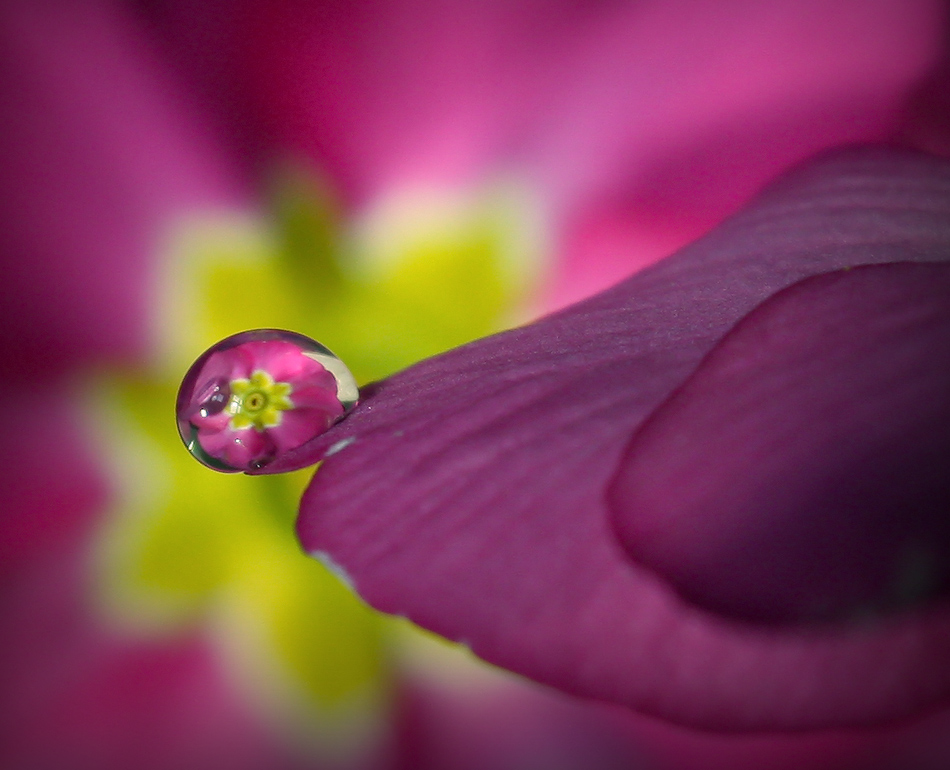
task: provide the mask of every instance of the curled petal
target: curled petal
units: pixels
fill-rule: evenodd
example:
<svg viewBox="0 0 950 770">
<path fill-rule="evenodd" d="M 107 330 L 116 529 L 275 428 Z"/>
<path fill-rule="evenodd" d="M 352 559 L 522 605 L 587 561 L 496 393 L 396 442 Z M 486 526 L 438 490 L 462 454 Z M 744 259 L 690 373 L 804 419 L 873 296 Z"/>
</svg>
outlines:
<svg viewBox="0 0 950 770">
<path fill-rule="evenodd" d="M 774 628 L 736 621 L 685 602 L 660 575 L 632 560 L 616 539 L 606 501 L 607 487 L 632 436 L 737 322 L 776 292 L 808 277 L 866 263 L 946 261 L 950 250 L 950 164 L 916 153 L 864 149 L 829 155 L 797 170 L 763 194 L 755 204 L 700 241 L 604 293 L 532 325 L 479 341 L 417 365 L 375 386 L 340 426 L 273 463 L 268 472 L 298 467 L 328 457 L 303 499 L 298 531 L 306 549 L 328 553 L 371 605 L 470 645 L 478 656 L 571 692 L 618 702 L 701 727 L 784 729 L 867 723 L 903 716 L 947 698 L 950 692 L 950 609 L 944 604 L 861 625 Z"/>
</svg>

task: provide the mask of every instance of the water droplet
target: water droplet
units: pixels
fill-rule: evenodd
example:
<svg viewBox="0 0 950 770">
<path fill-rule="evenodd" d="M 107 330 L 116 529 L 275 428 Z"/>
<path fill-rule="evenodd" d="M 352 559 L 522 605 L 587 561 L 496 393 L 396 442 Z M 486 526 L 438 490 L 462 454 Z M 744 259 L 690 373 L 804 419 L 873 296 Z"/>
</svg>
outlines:
<svg viewBox="0 0 950 770">
<path fill-rule="evenodd" d="M 179 390 L 176 407 L 179 432 L 188 450 L 206 466 L 224 472 L 258 471 L 283 454 L 298 447 L 327 430 L 357 403 L 359 392 L 353 376 L 339 358 L 324 346 L 301 334 L 284 330 L 265 329 L 238 333 L 217 343 L 200 356 L 187 372 Z"/>
</svg>

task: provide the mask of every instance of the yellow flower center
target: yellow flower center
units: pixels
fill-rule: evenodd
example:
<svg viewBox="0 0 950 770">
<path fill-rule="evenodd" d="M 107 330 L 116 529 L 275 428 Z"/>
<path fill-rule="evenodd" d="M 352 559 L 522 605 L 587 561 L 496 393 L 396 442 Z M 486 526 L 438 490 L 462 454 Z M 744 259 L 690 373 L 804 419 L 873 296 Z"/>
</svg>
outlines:
<svg viewBox="0 0 950 770">
<path fill-rule="evenodd" d="M 232 415 L 229 425 L 232 430 L 240 430 L 252 427 L 261 432 L 268 428 L 280 425 L 283 411 L 295 408 L 289 397 L 292 392 L 292 386 L 285 382 L 276 382 L 265 370 L 255 370 L 249 379 L 237 378 L 230 382 L 231 395 L 226 409 Z"/>
<path fill-rule="evenodd" d="M 253 412 L 259 411 L 267 405 L 268 401 L 266 394 L 258 391 L 250 393 L 244 398 L 243 405 L 245 410 Z"/>
</svg>

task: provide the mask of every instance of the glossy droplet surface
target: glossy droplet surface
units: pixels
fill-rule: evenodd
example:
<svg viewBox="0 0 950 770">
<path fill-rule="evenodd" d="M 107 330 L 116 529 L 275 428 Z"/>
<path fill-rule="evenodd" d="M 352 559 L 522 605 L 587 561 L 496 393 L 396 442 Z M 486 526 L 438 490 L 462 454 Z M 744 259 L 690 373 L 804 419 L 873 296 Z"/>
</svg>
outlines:
<svg viewBox="0 0 950 770">
<path fill-rule="evenodd" d="M 324 432 L 356 404 L 359 392 L 354 378 L 340 359 L 324 346 L 301 334 L 284 330 L 264 329 L 235 334 L 214 345 L 198 358 L 185 375 L 178 394 L 176 407 L 179 432 L 190 453 L 206 466 L 224 472 L 258 471 L 284 453 L 298 447 Z"/>
</svg>

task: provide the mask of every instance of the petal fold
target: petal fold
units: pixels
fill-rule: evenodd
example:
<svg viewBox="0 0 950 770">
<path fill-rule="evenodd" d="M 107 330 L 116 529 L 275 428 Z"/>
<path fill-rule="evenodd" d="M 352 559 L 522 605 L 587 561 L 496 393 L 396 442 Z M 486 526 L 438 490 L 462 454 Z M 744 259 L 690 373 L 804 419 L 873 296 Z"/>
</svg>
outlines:
<svg viewBox="0 0 950 770">
<path fill-rule="evenodd" d="M 718 612 L 759 620 L 787 622 L 852 617 L 901 608 L 945 592 L 950 578 L 950 288 L 950 265 L 891 263 L 826 274 L 800 282 L 763 303 L 732 330 L 681 388 L 652 415 L 627 448 L 609 497 L 622 543 L 632 556 L 669 579 L 686 596 Z"/>
</svg>

